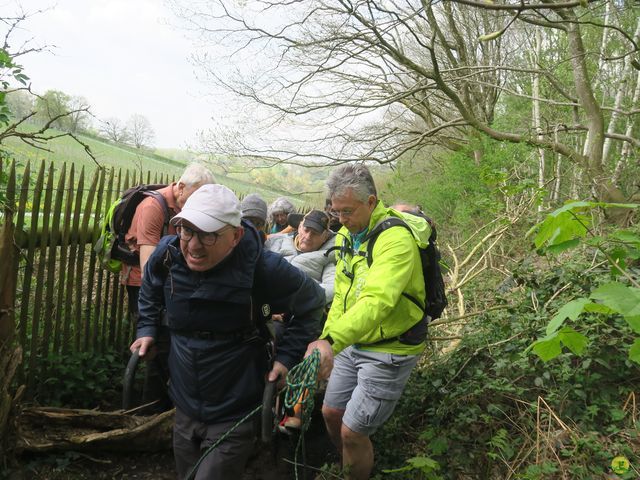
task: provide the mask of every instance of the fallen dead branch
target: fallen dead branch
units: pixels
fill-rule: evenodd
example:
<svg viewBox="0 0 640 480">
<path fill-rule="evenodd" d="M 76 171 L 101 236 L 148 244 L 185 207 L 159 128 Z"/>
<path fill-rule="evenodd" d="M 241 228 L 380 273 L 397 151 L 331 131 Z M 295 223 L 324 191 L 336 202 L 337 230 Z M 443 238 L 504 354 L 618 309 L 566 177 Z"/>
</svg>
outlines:
<svg viewBox="0 0 640 480">
<path fill-rule="evenodd" d="M 152 416 L 134 416 L 119 412 L 102 412 L 90 410 L 44 407 L 40 408 L 24 408 L 18 418 L 16 446 L 17 454 L 25 451 L 36 452 L 71 450 L 83 452 L 100 451 L 122 452 L 145 451 L 156 451 L 169 449 L 171 445 L 171 435 L 175 409 Z"/>
</svg>

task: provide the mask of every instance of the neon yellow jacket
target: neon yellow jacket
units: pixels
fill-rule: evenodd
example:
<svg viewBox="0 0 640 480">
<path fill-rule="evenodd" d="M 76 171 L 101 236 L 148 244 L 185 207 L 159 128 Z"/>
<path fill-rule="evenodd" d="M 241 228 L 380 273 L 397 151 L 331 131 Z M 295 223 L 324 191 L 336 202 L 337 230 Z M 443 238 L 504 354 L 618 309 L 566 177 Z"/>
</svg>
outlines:
<svg viewBox="0 0 640 480">
<path fill-rule="evenodd" d="M 417 217 L 415 222 L 392 209 L 386 207 L 379 201 L 372 213 L 368 228 L 370 232 L 379 222 L 390 216 L 400 217 L 411 226 L 415 240 L 407 228 L 395 227 L 383 231 L 375 241 L 371 269 L 366 260 L 367 242 L 360 245 L 357 253 L 351 250 L 348 230 L 344 227 L 337 234 L 336 247 L 347 246 L 343 251 L 336 250 L 337 262 L 335 285 L 335 294 L 321 338 L 331 337 L 334 355 L 351 345 L 366 350 L 398 354 L 420 354 L 426 345 L 405 345 L 393 339 L 420 321 L 423 315 L 422 310 L 401 293 L 405 292 L 416 299 L 425 299 L 425 291 L 421 263 L 416 243 L 426 247 L 430 233 L 428 223 Z"/>
</svg>

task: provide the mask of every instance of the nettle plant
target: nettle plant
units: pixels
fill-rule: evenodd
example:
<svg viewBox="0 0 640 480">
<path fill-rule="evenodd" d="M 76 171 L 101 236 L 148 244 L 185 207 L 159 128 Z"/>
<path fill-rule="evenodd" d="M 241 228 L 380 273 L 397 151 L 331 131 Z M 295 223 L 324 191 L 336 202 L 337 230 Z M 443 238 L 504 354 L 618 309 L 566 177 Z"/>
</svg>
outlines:
<svg viewBox="0 0 640 480">
<path fill-rule="evenodd" d="M 546 328 L 546 336 L 534 342 L 527 350 L 531 350 L 544 361 L 548 361 L 560 355 L 564 347 L 580 356 L 591 339 L 567 325 L 568 320 L 575 321 L 582 315 L 588 313 L 610 316 L 621 315 L 636 334 L 640 334 L 640 282 L 630 269 L 630 264 L 640 261 L 640 236 L 636 230 L 617 228 L 604 235 L 596 234 L 593 228 L 593 211 L 602 208 L 615 208 L 638 209 L 640 205 L 581 201 L 569 203 L 549 214 L 543 221 L 536 225 L 526 235 L 535 233 L 534 242 L 538 251 L 550 254 L 556 254 L 583 245 L 595 250 L 604 257 L 610 266 L 611 280 L 592 290 L 587 297 L 576 298 L 561 307 L 552 318 Z M 630 360 L 640 364 L 640 337 L 636 337 L 628 352 Z"/>
</svg>

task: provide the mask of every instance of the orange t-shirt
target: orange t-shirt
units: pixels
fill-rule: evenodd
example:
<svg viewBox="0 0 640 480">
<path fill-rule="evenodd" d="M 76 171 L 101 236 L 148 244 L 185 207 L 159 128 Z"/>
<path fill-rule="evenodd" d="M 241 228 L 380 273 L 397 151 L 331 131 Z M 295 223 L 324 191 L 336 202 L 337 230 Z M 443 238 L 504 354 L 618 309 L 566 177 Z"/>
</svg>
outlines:
<svg viewBox="0 0 640 480">
<path fill-rule="evenodd" d="M 129 249 L 132 251 L 139 252 L 142 245 L 150 245 L 154 246 L 158 244 L 163 234 L 165 215 L 163 206 L 154 198 L 150 196 L 142 201 L 137 207 L 131 223 L 130 229 L 125 236 L 125 240 Z M 137 266 L 123 265 L 120 278 L 122 283 L 126 285 L 137 286 L 141 286 L 141 269 Z M 171 218 L 180 211 L 175 202 L 173 194 L 174 182 L 166 187 L 157 190 L 166 200 L 169 211 L 169 217 Z M 175 234 L 175 228 L 169 224 L 167 234 Z"/>
</svg>

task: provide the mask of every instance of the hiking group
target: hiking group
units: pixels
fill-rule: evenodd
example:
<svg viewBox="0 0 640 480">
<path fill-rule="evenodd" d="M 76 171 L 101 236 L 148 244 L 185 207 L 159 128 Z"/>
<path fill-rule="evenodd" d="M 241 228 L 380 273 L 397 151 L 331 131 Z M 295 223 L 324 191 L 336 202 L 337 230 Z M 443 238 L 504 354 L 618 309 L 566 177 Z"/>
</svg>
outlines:
<svg viewBox="0 0 640 480">
<path fill-rule="evenodd" d="M 158 345 L 165 344 L 163 362 L 169 373 L 168 394 L 176 409 L 172 444 L 179 478 L 214 479 L 241 478 L 254 444 L 256 422 L 247 421 L 232 429 L 261 403 L 265 381 L 276 381 L 282 389 L 289 369 L 316 350 L 320 353 L 318 380 L 327 380 L 322 409 L 326 429 L 341 458 L 344 478 L 369 479 L 375 459 L 370 437 L 390 417 L 425 346 L 427 322 L 439 315 L 447 300 L 434 294 L 430 284 L 437 262 L 424 256 L 436 238 L 428 220 L 385 206 L 379 199 L 371 173 L 363 164 L 346 164 L 332 171 L 327 181 L 327 204 L 325 210 L 313 210 L 297 218 L 290 201 L 280 197 L 270 208 L 257 194 L 249 195 L 241 202 L 231 190 L 217 183 L 207 169 L 195 164 L 188 167 L 179 181 L 150 193 L 144 189 L 122 226 L 106 228 L 100 244 L 105 262 L 121 261 L 119 269 L 129 295 L 129 312 L 138 329 L 130 348 L 142 358 L 153 359 Z M 298 410 L 285 419 L 285 427 L 300 427 Z M 132 261 L 114 253 L 124 245 L 135 254 Z M 202 454 L 231 429 L 231 433 L 203 459 Z M 113 208 L 113 217 L 122 216 L 123 205 Z M 276 349 L 268 348 L 274 336 Z M 116 229 L 127 230 L 123 237 Z"/>
</svg>

